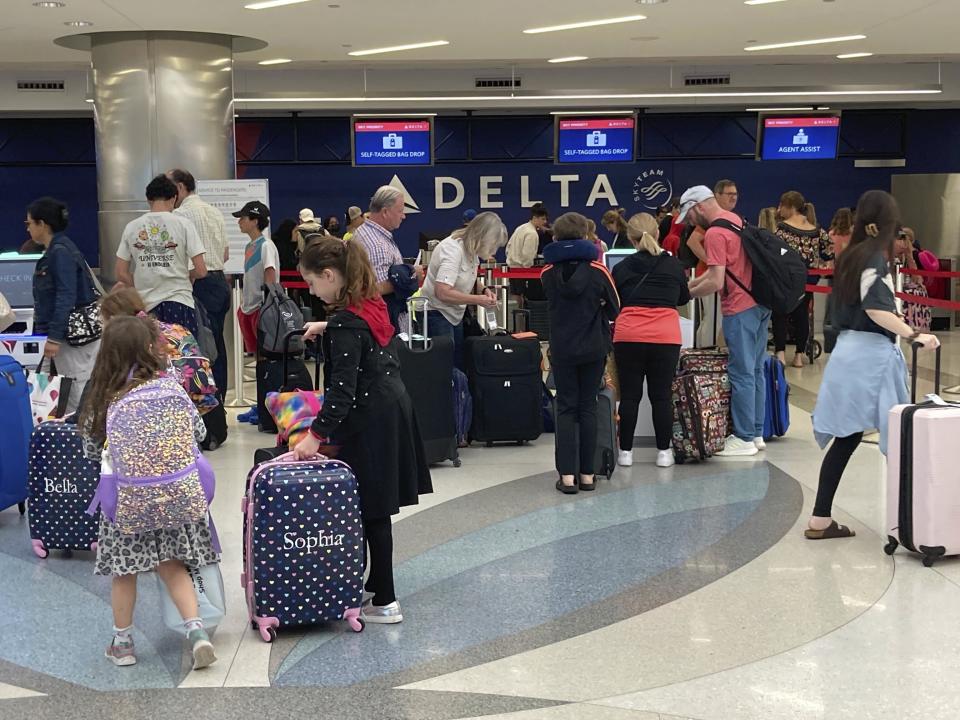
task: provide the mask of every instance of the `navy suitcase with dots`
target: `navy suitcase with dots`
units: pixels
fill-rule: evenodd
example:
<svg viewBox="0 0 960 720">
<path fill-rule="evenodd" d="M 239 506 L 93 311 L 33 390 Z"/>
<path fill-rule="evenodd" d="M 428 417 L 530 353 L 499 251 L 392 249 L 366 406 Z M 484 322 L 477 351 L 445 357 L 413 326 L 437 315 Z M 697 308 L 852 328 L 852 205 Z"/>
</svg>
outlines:
<svg viewBox="0 0 960 720">
<path fill-rule="evenodd" d="M 51 421 L 42 423 L 31 434 L 28 464 L 29 487 L 28 508 L 31 540 L 34 552 L 41 558 L 47 557 L 50 549 L 65 550 L 95 550 L 98 537 L 99 515 L 91 516 L 86 512 L 93 499 L 100 477 L 100 463 L 86 458 L 83 453 L 82 442 L 75 424 Z"/>
<path fill-rule="evenodd" d="M 349 466 L 342 462 L 319 457 L 309 461 L 294 461 L 290 454 L 256 466 L 251 470 L 242 507 L 244 519 L 244 560 L 241 580 L 245 594 L 251 623 L 266 643 L 275 640 L 278 629 L 343 620 L 356 632 L 364 630 L 360 612 L 363 589 L 364 545 L 356 478 Z"/>
</svg>

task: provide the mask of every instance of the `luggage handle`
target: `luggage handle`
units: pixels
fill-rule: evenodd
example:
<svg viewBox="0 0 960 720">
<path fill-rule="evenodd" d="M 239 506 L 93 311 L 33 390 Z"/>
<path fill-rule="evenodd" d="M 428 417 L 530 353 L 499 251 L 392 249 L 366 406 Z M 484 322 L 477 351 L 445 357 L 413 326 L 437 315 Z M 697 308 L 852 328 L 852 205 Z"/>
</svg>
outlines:
<svg viewBox="0 0 960 720">
<path fill-rule="evenodd" d="M 918 342 L 911 343 L 912 352 L 911 391 L 911 404 L 917 404 L 918 364 L 918 358 L 919 350 L 923 348 L 923 344 Z M 939 395 L 941 388 L 941 360 L 942 344 L 935 349 L 935 394 Z"/>
<path fill-rule="evenodd" d="M 296 462 L 295 456 L 295 452 L 291 451 L 278 456 L 269 462 L 278 463 L 282 462 L 285 463 Z M 326 461 L 331 459 L 324 455 L 317 453 L 308 460 L 313 461 Z"/>
<path fill-rule="evenodd" d="M 432 345 L 429 335 L 429 324 L 428 320 L 429 302 L 427 298 L 421 296 L 417 297 L 411 297 L 408 301 L 407 326 L 407 346 L 413 352 L 427 352 L 431 349 Z M 414 330 L 413 326 L 416 315 L 418 311 L 418 304 L 423 317 L 422 334 L 418 337 L 422 338 L 423 345 L 420 349 L 414 346 Z"/>
<path fill-rule="evenodd" d="M 531 311 L 527 309 L 514 309 L 512 312 L 513 332 L 521 332 L 518 327 L 517 322 L 518 316 L 524 318 L 524 323 L 523 332 L 530 332 Z"/>
<path fill-rule="evenodd" d="M 283 351 L 281 364 L 282 384 L 286 383 L 288 375 L 288 358 L 290 354 L 289 347 L 292 338 L 305 335 L 306 331 L 303 329 L 298 329 L 285 334 L 282 346 Z M 318 342 L 316 346 L 315 372 L 313 380 L 314 386 L 313 390 L 320 390 L 319 383 L 321 366 L 323 361 L 323 355 L 322 344 Z"/>
</svg>

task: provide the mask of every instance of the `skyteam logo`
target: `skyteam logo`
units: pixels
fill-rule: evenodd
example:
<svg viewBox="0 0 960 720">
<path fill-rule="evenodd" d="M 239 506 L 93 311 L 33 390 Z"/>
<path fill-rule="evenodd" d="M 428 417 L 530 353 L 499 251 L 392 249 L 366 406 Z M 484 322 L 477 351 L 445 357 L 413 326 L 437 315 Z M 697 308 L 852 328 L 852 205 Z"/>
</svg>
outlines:
<svg viewBox="0 0 960 720">
<path fill-rule="evenodd" d="M 662 169 L 651 169 L 637 176 L 633 186 L 633 193 L 634 203 L 647 210 L 655 210 L 668 203 L 673 196 L 673 185 Z"/>
</svg>

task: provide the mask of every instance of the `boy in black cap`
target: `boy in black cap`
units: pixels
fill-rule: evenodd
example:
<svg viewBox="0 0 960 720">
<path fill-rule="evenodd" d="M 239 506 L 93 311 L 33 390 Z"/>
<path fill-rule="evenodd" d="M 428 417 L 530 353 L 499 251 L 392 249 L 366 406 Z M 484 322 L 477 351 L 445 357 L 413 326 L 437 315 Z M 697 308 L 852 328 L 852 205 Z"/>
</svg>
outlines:
<svg viewBox="0 0 960 720">
<path fill-rule="evenodd" d="M 260 310 L 263 300 L 262 285 L 279 282 L 279 253 L 273 241 L 264 237 L 263 232 L 269 225 L 270 210 L 266 205 L 258 201 L 252 201 L 245 204 L 239 211 L 232 213 L 237 219 L 240 230 L 250 238 L 250 242 L 245 246 L 243 292 L 241 306 L 238 310 L 238 319 L 246 352 L 257 354 L 257 329 Z M 256 425 L 259 421 L 257 408 L 253 407 L 250 411 L 239 416 L 238 420 Z"/>
</svg>

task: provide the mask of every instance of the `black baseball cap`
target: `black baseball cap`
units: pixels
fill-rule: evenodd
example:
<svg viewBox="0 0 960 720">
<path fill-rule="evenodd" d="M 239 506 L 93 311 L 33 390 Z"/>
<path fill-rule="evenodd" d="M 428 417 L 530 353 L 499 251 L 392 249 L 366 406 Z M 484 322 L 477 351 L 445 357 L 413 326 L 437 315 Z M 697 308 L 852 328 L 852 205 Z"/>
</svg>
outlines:
<svg viewBox="0 0 960 720">
<path fill-rule="evenodd" d="M 261 218 L 265 219 L 269 219 L 270 215 L 270 210 L 265 204 L 259 201 L 250 201 L 243 206 L 239 211 L 232 213 L 233 217 L 239 218 L 244 216 L 257 219 Z"/>
</svg>

